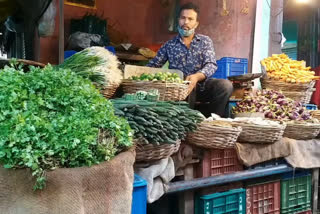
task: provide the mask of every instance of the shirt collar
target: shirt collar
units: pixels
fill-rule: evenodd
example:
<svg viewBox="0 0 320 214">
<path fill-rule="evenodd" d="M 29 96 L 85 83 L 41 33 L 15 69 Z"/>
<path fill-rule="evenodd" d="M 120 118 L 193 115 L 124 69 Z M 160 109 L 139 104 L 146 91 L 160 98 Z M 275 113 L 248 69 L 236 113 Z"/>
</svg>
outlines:
<svg viewBox="0 0 320 214">
<path fill-rule="evenodd" d="M 197 42 L 199 42 L 201 40 L 201 36 L 200 38 L 199 34 L 195 34 L 194 39 L 193 37 L 192 43 Z M 178 34 L 176 37 L 176 42 L 180 42 L 180 43 L 184 44 L 180 35 Z"/>
</svg>

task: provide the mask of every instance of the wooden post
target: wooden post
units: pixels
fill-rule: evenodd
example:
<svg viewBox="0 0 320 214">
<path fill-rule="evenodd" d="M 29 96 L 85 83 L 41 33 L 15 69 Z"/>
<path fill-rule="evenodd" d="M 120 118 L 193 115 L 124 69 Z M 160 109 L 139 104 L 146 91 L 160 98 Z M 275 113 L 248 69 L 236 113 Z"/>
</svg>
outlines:
<svg viewBox="0 0 320 214">
<path fill-rule="evenodd" d="M 317 168 L 318 169 L 313 169 L 312 177 L 313 189 L 313 204 L 312 211 L 313 209 L 313 214 L 317 214 L 318 212 L 317 213 L 318 207 L 318 188 L 319 184 L 318 186 L 319 180 L 319 169 Z"/>
<path fill-rule="evenodd" d="M 194 191 L 190 190 L 180 194 L 181 196 L 179 199 L 179 213 L 182 214 L 194 214 Z M 194 179 L 193 166 L 193 164 L 189 164 L 185 167 L 184 172 L 184 180 L 186 181 Z"/>
<path fill-rule="evenodd" d="M 64 59 L 64 0 L 59 0 L 59 64 L 63 63 Z"/>
</svg>

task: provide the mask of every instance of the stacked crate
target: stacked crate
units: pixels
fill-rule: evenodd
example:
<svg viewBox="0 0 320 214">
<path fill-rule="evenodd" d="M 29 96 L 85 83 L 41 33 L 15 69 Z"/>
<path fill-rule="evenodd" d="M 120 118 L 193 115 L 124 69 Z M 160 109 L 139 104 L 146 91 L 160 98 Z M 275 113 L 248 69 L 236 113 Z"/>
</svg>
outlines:
<svg viewBox="0 0 320 214">
<path fill-rule="evenodd" d="M 284 177 L 281 181 L 281 214 L 286 214 L 297 213 L 301 212 L 304 213 L 309 210 L 311 209 L 311 191 L 312 183 L 311 175 L 309 174 L 305 174 L 301 173 L 303 174 L 296 174 L 292 176 L 284 176 Z"/>
<path fill-rule="evenodd" d="M 280 181 L 275 181 L 271 182 L 263 183 L 259 184 L 255 184 L 247 187 L 246 192 L 246 213 L 249 214 L 280 214 Z"/>
<path fill-rule="evenodd" d="M 232 190 L 225 192 L 220 193 L 216 193 L 209 195 L 202 196 L 198 198 L 197 197 L 196 203 L 197 203 L 195 207 L 195 214 L 221 214 L 230 213 L 245 214 L 246 212 L 246 193 L 245 189 L 235 189 L 237 190 Z"/>
<path fill-rule="evenodd" d="M 203 156 L 201 162 L 197 165 L 195 169 L 196 175 L 199 178 L 219 175 L 231 173 L 243 170 L 243 166 L 240 162 L 238 158 L 237 153 L 235 149 L 211 149 L 203 152 Z"/>
</svg>

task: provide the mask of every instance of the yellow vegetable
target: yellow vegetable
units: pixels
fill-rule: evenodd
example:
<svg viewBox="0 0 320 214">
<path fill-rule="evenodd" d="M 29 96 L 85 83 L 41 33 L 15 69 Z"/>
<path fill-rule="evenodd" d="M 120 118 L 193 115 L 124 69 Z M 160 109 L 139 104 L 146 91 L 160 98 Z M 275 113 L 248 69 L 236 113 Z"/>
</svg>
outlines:
<svg viewBox="0 0 320 214">
<path fill-rule="evenodd" d="M 311 71 L 311 67 L 306 67 L 305 65 L 305 61 L 299 61 L 290 59 L 286 54 L 274 54 L 270 57 L 266 58 L 261 61 L 261 65 L 264 66 L 267 72 L 268 77 L 278 80 L 290 83 L 307 83 L 313 80 L 315 80 L 320 79 L 320 77 L 316 76 L 315 77 L 315 72 Z"/>
</svg>

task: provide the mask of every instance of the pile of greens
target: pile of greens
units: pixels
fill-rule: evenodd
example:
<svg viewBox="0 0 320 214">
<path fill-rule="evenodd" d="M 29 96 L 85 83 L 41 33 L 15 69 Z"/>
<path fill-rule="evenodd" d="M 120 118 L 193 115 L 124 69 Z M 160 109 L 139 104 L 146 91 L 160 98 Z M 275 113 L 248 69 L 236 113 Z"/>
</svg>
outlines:
<svg viewBox="0 0 320 214">
<path fill-rule="evenodd" d="M 121 150 L 132 145 L 132 131 L 127 121 L 116 116 L 111 102 L 102 97 L 99 92 L 91 82 L 68 70 L 60 69 L 58 70 L 49 65 L 43 69 L 31 67 L 29 73 L 24 73 L 21 66 L 5 67 L 0 73 L 0 164 L 7 168 L 31 168 L 33 176 L 37 179 L 34 188 L 39 190 L 45 186 L 45 171 L 57 168 L 68 168 L 93 165 L 112 158 Z"/>
<path fill-rule="evenodd" d="M 123 72 L 119 68 L 120 63 L 115 55 L 114 55 L 103 47 L 89 47 L 75 54 L 68 58 L 61 64 L 56 67 L 58 68 L 65 69 L 69 69 L 76 73 L 84 78 L 91 80 L 94 83 L 99 86 L 103 86 L 111 84 L 120 84 L 123 78 Z"/>
</svg>

